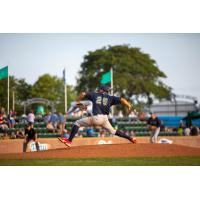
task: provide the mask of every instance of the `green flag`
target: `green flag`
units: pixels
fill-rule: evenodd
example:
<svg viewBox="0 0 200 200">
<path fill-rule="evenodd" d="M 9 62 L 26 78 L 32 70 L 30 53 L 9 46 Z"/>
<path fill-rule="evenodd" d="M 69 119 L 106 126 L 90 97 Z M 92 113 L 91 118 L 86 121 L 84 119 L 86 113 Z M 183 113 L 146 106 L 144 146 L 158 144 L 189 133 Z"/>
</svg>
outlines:
<svg viewBox="0 0 200 200">
<path fill-rule="evenodd" d="M 110 82 L 111 82 L 111 71 L 108 72 L 103 74 L 100 82 L 102 84 L 106 84 Z"/>
<path fill-rule="evenodd" d="M 5 67 L 0 69 L 0 80 L 4 78 L 7 78 L 8 76 L 8 66 Z"/>
</svg>

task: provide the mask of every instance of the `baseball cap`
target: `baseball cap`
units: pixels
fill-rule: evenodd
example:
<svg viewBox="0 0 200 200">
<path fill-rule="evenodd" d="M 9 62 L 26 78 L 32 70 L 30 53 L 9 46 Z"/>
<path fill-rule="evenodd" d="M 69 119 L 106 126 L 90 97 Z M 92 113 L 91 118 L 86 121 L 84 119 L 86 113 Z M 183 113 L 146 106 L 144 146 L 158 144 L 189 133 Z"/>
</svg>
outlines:
<svg viewBox="0 0 200 200">
<path fill-rule="evenodd" d="M 156 113 L 155 112 L 151 111 L 150 112 L 149 114 L 151 115 Z"/>
<path fill-rule="evenodd" d="M 108 85 L 101 85 L 99 88 L 99 90 L 101 90 L 105 92 L 109 92 L 110 88 Z"/>
</svg>

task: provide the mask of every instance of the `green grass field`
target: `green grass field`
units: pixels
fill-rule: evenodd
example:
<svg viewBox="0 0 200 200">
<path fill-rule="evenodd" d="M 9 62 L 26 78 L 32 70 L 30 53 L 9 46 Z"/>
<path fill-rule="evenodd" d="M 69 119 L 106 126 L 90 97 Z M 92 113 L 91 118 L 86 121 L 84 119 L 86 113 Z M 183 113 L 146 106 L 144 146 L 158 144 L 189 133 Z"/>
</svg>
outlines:
<svg viewBox="0 0 200 200">
<path fill-rule="evenodd" d="M 158 158 L 152 157 L 148 158 L 142 157 L 138 157 L 140 158 L 63 158 L 47 159 L 43 159 L 17 160 L 0 160 L 0 165 L 3 166 L 200 166 L 200 157 L 162 157 Z"/>
</svg>

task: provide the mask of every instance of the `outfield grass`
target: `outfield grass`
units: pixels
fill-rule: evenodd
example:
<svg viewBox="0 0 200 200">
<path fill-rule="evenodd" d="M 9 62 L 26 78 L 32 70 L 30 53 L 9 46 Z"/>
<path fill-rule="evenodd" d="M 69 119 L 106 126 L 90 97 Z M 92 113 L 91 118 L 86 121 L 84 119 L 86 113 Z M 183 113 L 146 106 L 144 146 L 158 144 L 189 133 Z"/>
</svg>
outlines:
<svg viewBox="0 0 200 200">
<path fill-rule="evenodd" d="M 146 158 L 144 157 L 140 157 L 138 158 L 61 158 L 49 159 L 45 159 L 15 160 L 0 160 L 0 165 L 3 166 L 200 166 L 200 157 L 163 157 L 159 158 L 151 157 Z"/>
</svg>

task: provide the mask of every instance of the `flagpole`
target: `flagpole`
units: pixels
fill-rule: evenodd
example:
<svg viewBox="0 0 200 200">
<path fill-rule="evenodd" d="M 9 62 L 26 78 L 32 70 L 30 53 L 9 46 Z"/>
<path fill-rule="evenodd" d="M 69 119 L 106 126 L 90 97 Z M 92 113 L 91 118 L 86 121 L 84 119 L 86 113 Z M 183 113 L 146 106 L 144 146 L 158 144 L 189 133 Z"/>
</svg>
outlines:
<svg viewBox="0 0 200 200">
<path fill-rule="evenodd" d="M 110 70 L 111 72 L 111 93 L 112 97 L 114 93 L 113 89 L 114 91 L 113 86 L 113 68 L 112 66 Z M 111 113 L 113 117 L 114 112 L 114 108 L 112 105 L 111 109 Z"/>
<path fill-rule="evenodd" d="M 67 112 L 67 85 L 65 83 L 65 115 Z"/>
<path fill-rule="evenodd" d="M 7 99 L 8 97 L 7 102 L 7 114 L 9 114 L 9 66 L 8 68 L 8 94 Z"/>
<path fill-rule="evenodd" d="M 66 69 L 64 69 L 64 75 L 63 73 L 64 77 L 63 76 L 64 80 L 64 93 L 65 99 L 64 97 L 65 101 L 65 105 L 64 103 L 65 107 L 65 115 L 67 112 L 67 90 L 66 77 Z"/>
<path fill-rule="evenodd" d="M 13 90 L 13 111 L 15 111 L 15 92 Z"/>
</svg>

